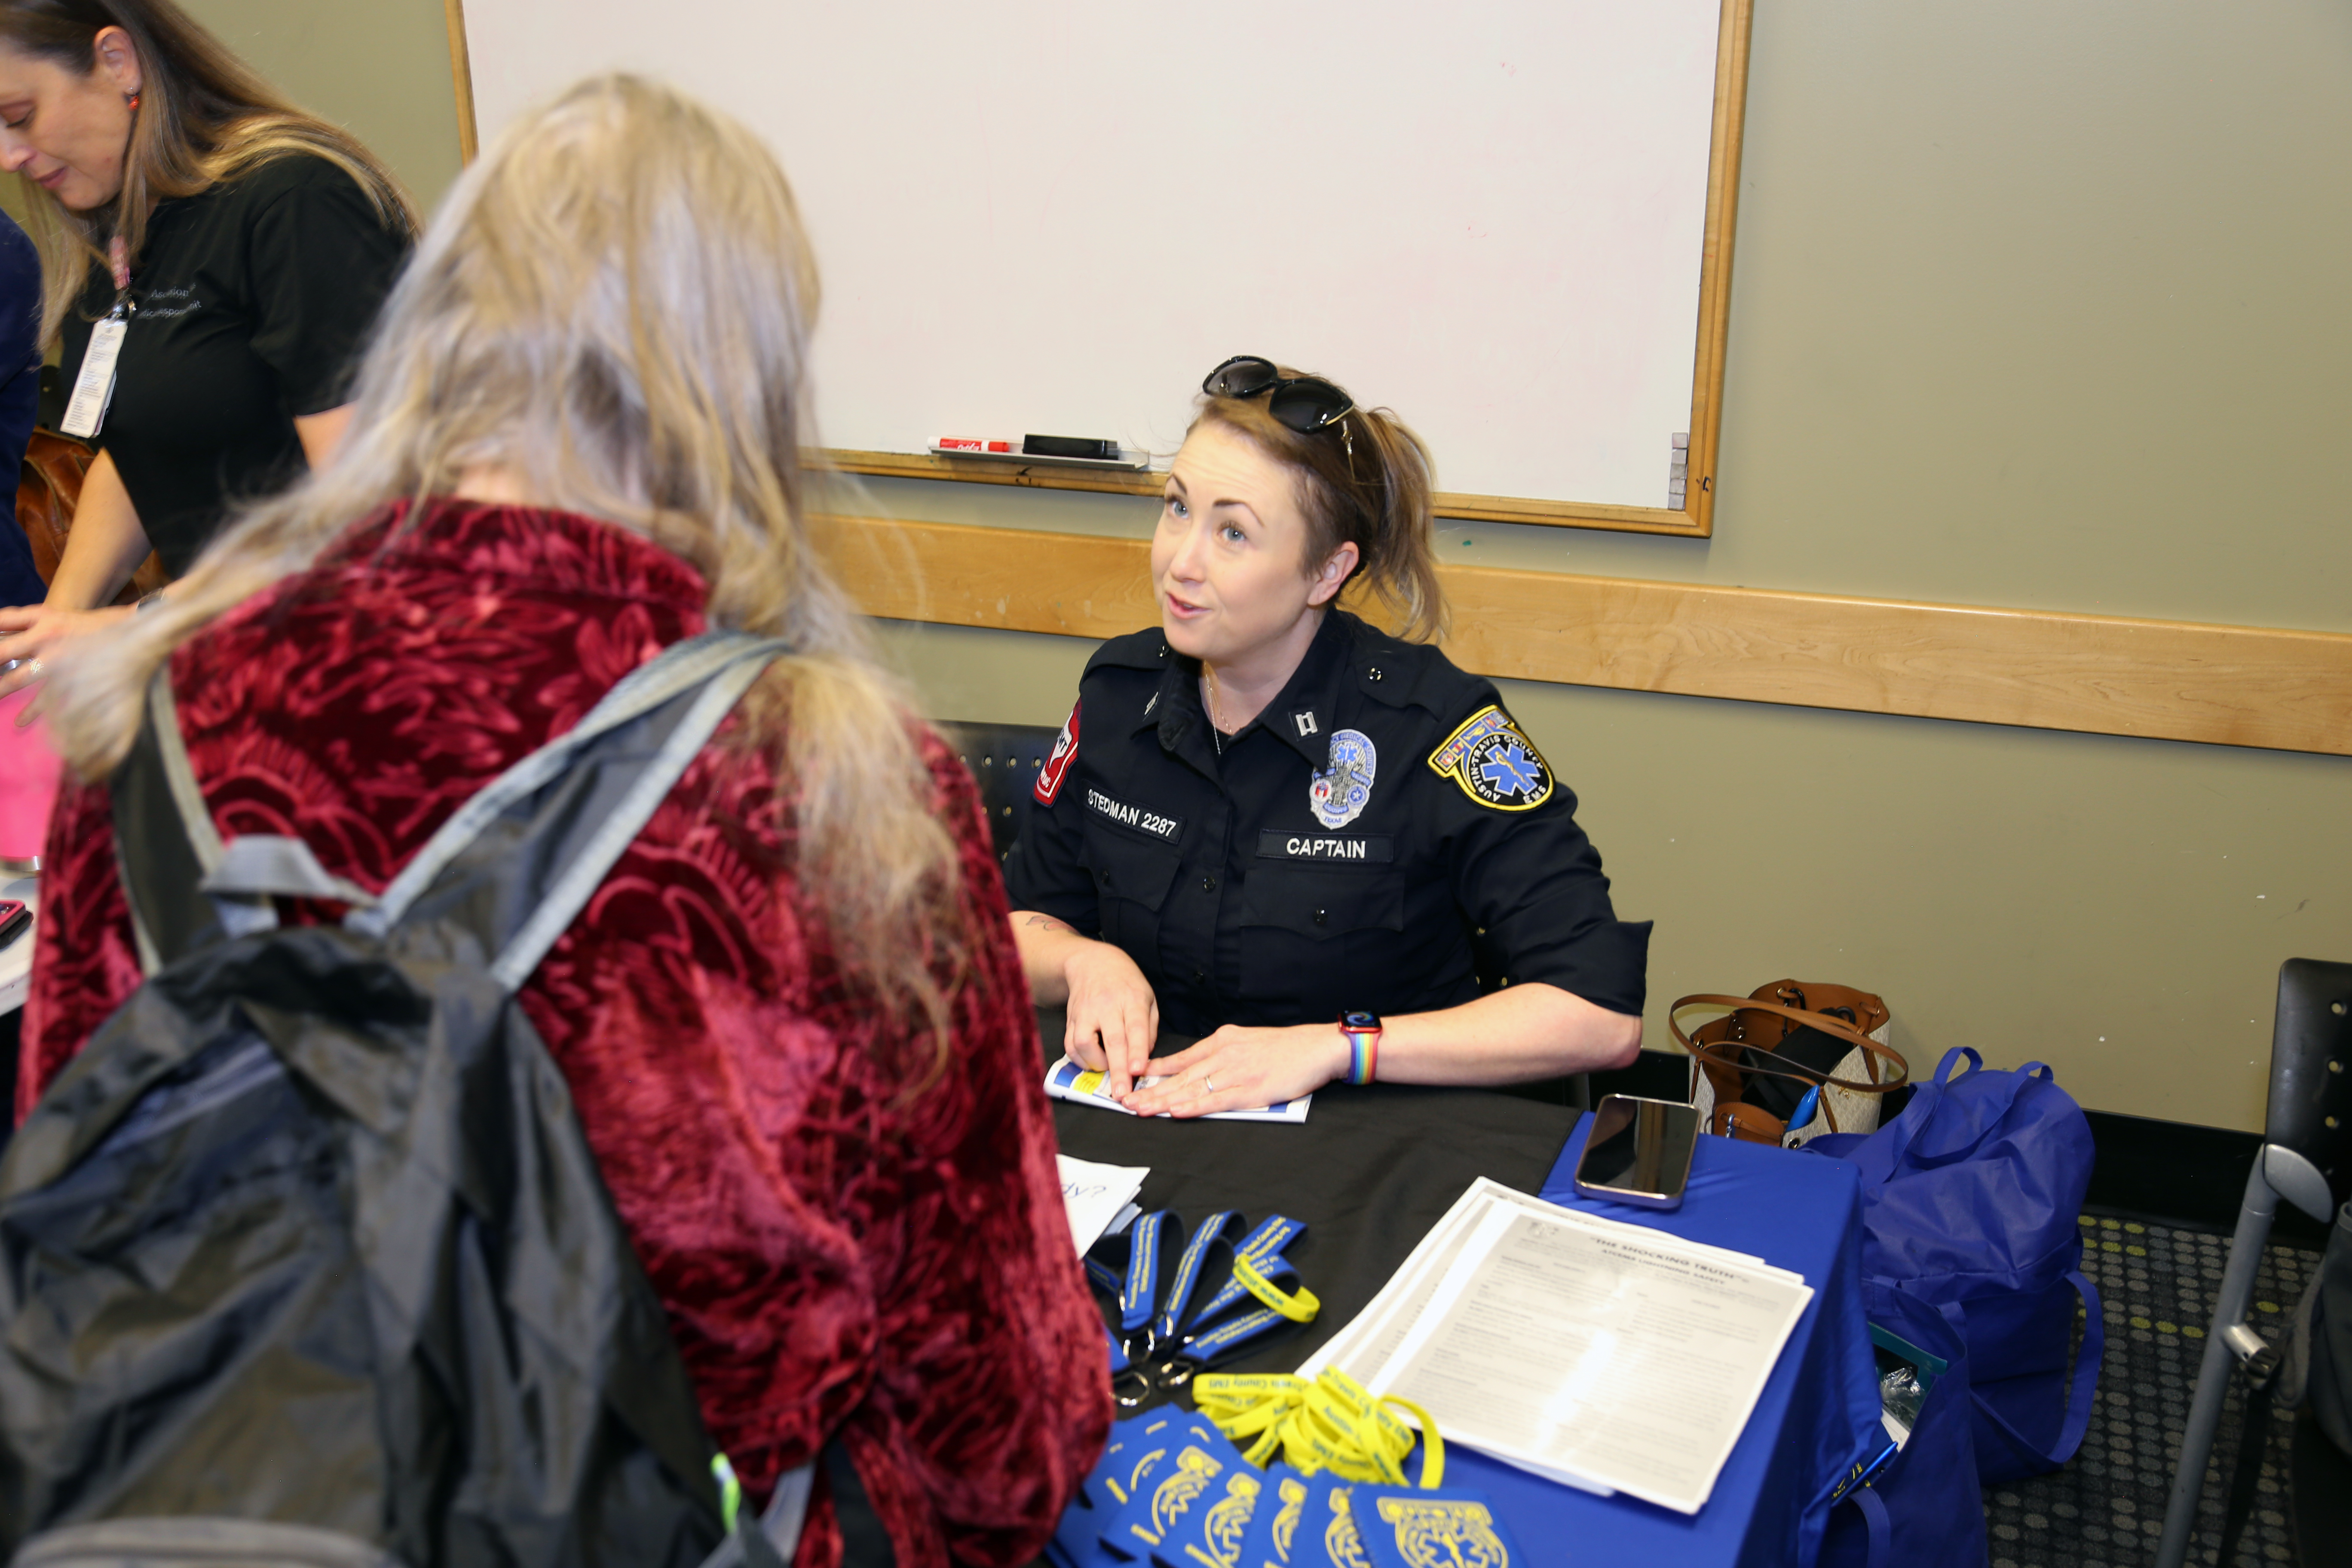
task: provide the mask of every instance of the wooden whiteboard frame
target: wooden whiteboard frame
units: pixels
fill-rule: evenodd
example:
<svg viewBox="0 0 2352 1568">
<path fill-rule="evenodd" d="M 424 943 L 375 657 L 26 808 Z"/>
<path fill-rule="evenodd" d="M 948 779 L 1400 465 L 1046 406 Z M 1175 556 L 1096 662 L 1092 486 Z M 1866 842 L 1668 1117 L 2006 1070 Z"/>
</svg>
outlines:
<svg viewBox="0 0 2352 1568">
<path fill-rule="evenodd" d="M 1680 510 L 1445 492 L 1434 496 L 1437 515 L 1454 520 L 1573 527 L 1703 538 L 1712 535 L 1729 300 L 1732 249 L 1748 67 L 1752 0 L 1721 0 L 1707 188 L 1704 219 L 1685 506 Z M 865 475 L 1158 496 L 1165 480 L 1158 474 L 1122 475 L 987 461 L 961 462 L 931 455 L 835 449 L 825 455 L 835 468 Z M 469 163 L 477 154 L 478 133 L 462 0 L 446 0 L 463 159 Z"/>
<path fill-rule="evenodd" d="M 2352 635 L 1765 591 L 1446 564 L 1441 570 L 1458 630 L 1448 649 L 1464 667 L 1496 677 L 2285 751 L 2352 756 Z M 820 545 L 866 614 L 909 620 L 1097 638 L 1129 631 L 1158 617 L 1145 578 L 1146 542 L 1036 531 L 826 517 L 811 521 Z M 1585 507 L 1442 494 L 1442 516 L 1704 537 L 1710 533 L 1751 0 L 1724 0 L 1686 510 Z M 862 473 L 1154 495 L 1159 482 L 1142 476 L 957 466 L 926 456 L 835 452 L 837 466 Z M 462 155 L 470 163 L 478 150 L 462 0 L 445 0 Z"/>
<path fill-rule="evenodd" d="M 450 47 L 461 162 L 469 166 L 478 154 L 478 134 L 476 106 L 470 69 L 470 53 L 464 19 L 462 0 L 445 0 L 445 18 Z"/>
</svg>

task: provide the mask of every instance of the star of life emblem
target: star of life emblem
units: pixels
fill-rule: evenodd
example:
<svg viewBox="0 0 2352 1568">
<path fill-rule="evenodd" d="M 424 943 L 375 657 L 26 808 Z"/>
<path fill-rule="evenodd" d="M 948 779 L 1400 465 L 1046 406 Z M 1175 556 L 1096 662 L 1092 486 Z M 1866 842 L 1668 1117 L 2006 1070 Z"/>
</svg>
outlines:
<svg viewBox="0 0 2352 1568">
<path fill-rule="evenodd" d="M 1355 820 L 1368 805 L 1377 770 L 1377 752 L 1372 741 L 1360 731 L 1341 730 L 1331 734 L 1326 769 L 1311 773 L 1308 802 L 1315 816 L 1326 828 L 1338 829 Z"/>
<path fill-rule="evenodd" d="M 1530 810 L 1549 800 L 1553 791 L 1553 774 L 1533 744 L 1499 707 L 1490 705 L 1464 723 L 1429 759 L 1429 765 L 1440 774 L 1452 777 L 1471 799 L 1492 808 L 1507 811 Z"/>
</svg>

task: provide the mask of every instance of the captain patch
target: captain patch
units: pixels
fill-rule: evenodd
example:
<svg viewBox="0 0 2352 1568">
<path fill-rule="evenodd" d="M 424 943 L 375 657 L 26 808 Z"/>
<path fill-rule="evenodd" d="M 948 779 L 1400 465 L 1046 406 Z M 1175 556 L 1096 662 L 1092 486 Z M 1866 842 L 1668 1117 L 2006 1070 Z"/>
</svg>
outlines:
<svg viewBox="0 0 2352 1568">
<path fill-rule="evenodd" d="M 1392 838 L 1387 836 L 1349 837 L 1306 834 L 1274 829 L 1262 829 L 1257 854 L 1259 858 L 1330 862 L 1392 862 L 1393 857 Z"/>
<path fill-rule="evenodd" d="M 1452 778 L 1474 801 L 1499 810 L 1520 811 L 1534 809 L 1551 797 L 1553 776 L 1540 754 L 1499 706 L 1489 705 L 1463 724 L 1427 760 L 1433 771 Z"/>
<path fill-rule="evenodd" d="M 1080 704 L 1075 702 L 1074 707 L 1038 776 L 1033 791 L 1034 799 L 1040 804 L 1050 806 L 1054 804 L 1064 779 L 1076 756 L 1080 731 Z"/>
</svg>

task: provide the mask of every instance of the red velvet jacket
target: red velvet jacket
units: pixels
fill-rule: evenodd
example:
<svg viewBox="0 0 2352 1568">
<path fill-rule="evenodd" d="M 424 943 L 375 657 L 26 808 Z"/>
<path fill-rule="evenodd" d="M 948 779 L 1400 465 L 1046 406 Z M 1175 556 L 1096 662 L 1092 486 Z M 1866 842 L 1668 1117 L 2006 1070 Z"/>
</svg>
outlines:
<svg viewBox="0 0 2352 1568">
<path fill-rule="evenodd" d="M 708 748 L 521 993 L 521 1004 L 568 1078 L 588 1135 L 695 1380 L 709 1428 L 757 1494 L 838 1428 L 906 1565 L 1024 1563 L 1035 1552 L 1103 1444 L 1110 1409 L 1099 1331 L 1063 1214 L 1034 1017 L 1007 928 L 1001 880 L 971 780 L 935 737 L 927 745 L 942 815 L 958 836 L 977 972 L 955 994 L 955 1054 L 944 1081 L 908 1105 L 887 1063 L 908 1052 L 842 994 L 823 916 L 794 884 L 792 822 L 754 749 Z M 440 501 L 414 520 L 397 506 L 355 528 L 312 569 L 238 608 L 175 653 L 171 674 L 193 766 L 222 832 L 299 835 L 330 871 L 379 890 L 467 795 L 579 717 L 624 673 L 703 626 L 704 581 L 679 559 L 625 531 L 575 515 Z M 52 824 L 17 1112 L 141 982 L 117 871 L 107 791 L 67 785 Z M 830 1566 L 840 1550 L 822 1484 L 800 1563 Z"/>
</svg>

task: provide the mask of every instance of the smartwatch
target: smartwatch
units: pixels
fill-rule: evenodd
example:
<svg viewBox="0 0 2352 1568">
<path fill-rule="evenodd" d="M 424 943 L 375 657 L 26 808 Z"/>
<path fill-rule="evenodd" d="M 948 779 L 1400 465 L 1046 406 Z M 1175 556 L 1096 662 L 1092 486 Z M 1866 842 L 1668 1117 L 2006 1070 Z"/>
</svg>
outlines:
<svg viewBox="0 0 2352 1568">
<path fill-rule="evenodd" d="M 1339 1014 L 1339 1027 L 1350 1044 L 1350 1062 L 1347 1081 L 1356 1085 L 1370 1084 L 1376 1078 L 1378 1048 L 1382 1031 L 1381 1020 L 1374 1012 L 1362 1010 L 1348 1010 Z"/>
</svg>

